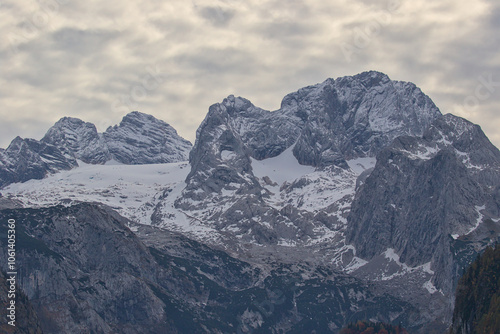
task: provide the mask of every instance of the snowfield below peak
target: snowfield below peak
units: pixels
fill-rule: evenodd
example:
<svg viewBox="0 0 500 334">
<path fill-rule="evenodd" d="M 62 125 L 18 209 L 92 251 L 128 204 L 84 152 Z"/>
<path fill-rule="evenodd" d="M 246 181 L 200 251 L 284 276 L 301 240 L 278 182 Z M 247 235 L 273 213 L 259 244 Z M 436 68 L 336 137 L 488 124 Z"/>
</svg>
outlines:
<svg viewBox="0 0 500 334">
<path fill-rule="evenodd" d="M 293 154 L 293 146 L 292 146 L 279 155 L 275 157 L 262 160 L 258 160 L 251 158 L 253 173 L 256 177 L 260 178 L 269 177 L 270 181 L 276 182 L 278 186 L 280 186 L 287 182 L 291 183 L 297 179 L 307 174 L 315 172 L 315 168 L 311 166 L 301 165 L 297 160 Z"/>
<path fill-rule="evenodd" d="M 78 202 L 99 202 L 107 205 L 115 209 L 122 215 L 141 224 L 151 224 L 151 215 L 165 189 L 182 185 L 189 171 L 189 166 L 188 162 L 144 165 L 122 165 L 118 164 L 96 165 L 90 165 L 79 162 L 81 167 L 51 175 L 41 180 L 31 180 L 24 183 L 18 183 L 12 184 L 2 190 L 3 197 L 17 199 L 26 207 L 44 207 L 61 204 L 67 205 Z"/>
</svg>

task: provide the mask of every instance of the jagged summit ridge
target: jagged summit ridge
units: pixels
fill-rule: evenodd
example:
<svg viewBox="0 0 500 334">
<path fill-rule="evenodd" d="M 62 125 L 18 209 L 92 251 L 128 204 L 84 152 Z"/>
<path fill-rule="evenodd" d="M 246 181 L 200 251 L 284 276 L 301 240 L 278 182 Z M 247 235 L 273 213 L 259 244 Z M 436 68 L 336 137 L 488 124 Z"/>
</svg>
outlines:
<svg viewBox="0 0 500 334">
<path fill-rule="evenodd" d="M 77 166 L 77 161 L 73 158 L 65 156 L 56 146 L 32 139 L 23 139 L 18 136 L 11 143 L 6 150 L 0 150 L 0 188 L 12 183 L 19 182 L 24 182 L 31 179 L 41 179 L 48 173 L 53 173 L 60 170 L 68 170 Z"/>
<path fill-rule="evenodd" d="M 183 161 L 187 160 L 189 151 L 191 150 L 191 143 L 179 136 L 176 130 L 164 121 L 159 120 L 152 116 L 135 111 L 125 116 L 120 124 L 108 128 L 103 134 L 103 138 L 109 150 L 111 157 L 120 163 L 131 164 L 165 163 Z"/>
<path fill-rule="evenodd" d="M 153 164 L 186 161 L 192 144 L 178 135 L 175 129 L 168 124 L 152 116 L 138 112 L 132 112 L 124 117 L 120 125 L 109 127 L 104 134 L 99 134 L 94 124 L 70 117 L 65 117 L 61 119 L 52 126 L 41 140 L 15 138 L 6 150 L 0 150 L 0 187 L 17 182 L 24 182 L 31 179 L 40 179 L 51 173 L 63 170 L 67 170 L 78 166 L 77 159 L 88 164 L 104 164 L 112 160 L 124 164 Z"/>
<path fill-rule="evenodd" d="M 111 126 L 102 134 L 98 133 L 95 125 L 76 118 L 64 117 L 50 129 L 42 140 L 59 147 L 65 154 L 81 160 L 86 163 L 97 164 L 102 164 L 112 160 L 125 164 L 141 164 L 177 162 L 187 160 L 191 147 L 191 143 L 179 136 L 176 130 L 164 121 L 158 120 L 153 116 L 135 111 L 125 115 L 119 125 Z"/>
<path fill-rule="evenodd" d="M 83 121 L 77 118 L 65 117 L 56 122 L 47 132 L 41 141 L 57 146 L 66 156 L 70 156 L 90 164 L 102 164 L 111 159 L 111 155 L 107 146 L 103 139 L 99 134 L 94 124 Z"/>
<path fill-rule="evenodd" d="M 348 160 L 373 157 L 396 137 L 403 135 L 422 135 L 426 128 L 441 114 L 429 97 L 413 84 L 389 80 L 387 75 L 377 72 L 367 72 L 355 76 L 327 80 L 317 85 L 306 87 L 285 96 L 279 110 L 270 112 L 256 107 L 249 101 L 240 97 L 229 96 L 221 102 L 211 106 L 207 115 L 197 131 L 197 138 L 190 156 L 191 171 L 186 180 L 187 185 L 182 198 L 176 205 L 185 209 L 198 205 L 200 201 L 212 201 L 225 191 L 240 194 L 253 194 L 264 199 L 268 196 L 253 173 L 250 159 L 263 160 L 278 156 L 289 148 L 293 150 L 293 155 L 301 165 L 307 165 L 320 169 L 327 169 L 333 166 L 349 170 Z"/>
<path fill-rule="evenodd" d="M 294 150 L 295 155 L 301 163 L 316 166 L 323 166 L 351 159 L 375 155 L 395 138 L 401 135 L 421 135 L 434 119 L 441 114 L 432 101 L 413 84 L 395 81 L 391 81 L 387 75 L 377 72 L 366 72 L 352 77 L 345 77 L 335 80 L 329 79 L 321 84 L 309 87 L 287 96 L 284 101 L 285 109 L 292 108 L 297 113 L 308 115 L 305 126 Z"/>
</svg>

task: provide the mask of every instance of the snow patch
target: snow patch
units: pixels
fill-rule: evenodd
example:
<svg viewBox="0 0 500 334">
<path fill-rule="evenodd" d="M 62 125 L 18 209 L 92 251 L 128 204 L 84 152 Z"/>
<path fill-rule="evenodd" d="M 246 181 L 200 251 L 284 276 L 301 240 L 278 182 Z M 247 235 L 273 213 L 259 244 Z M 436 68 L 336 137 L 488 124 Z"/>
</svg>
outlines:
<svg viewBox="0 0 500 334">
<path fill-rule="evenodd" d="M 398 254 L 396 253 L 394 249 L 390 248 L 388 248 L 384 254 L 385 257 L 390 260 L 396 262 L 399 266 L 403 266 L 402 265 L 399 260 L 400 260 L 400 258 Z"/>
<path fill-rule="evenodd" d="M 351 273 L 360 268 L 364 266 L 369 262 L 365 260 L 358 257 L 354 257 L 350 263 L 345 267 L 345 272 L 350 274 Z"/>
<path fill-rule="evenodd" d="M 270 179 L 280 185 L 286 182 L 290 183 L 307 174 L 314 172 L 316 168 L 299 164 L 293 153 L 293 146 L 292 146 L 276 157 L 266 159 L 261 161 L 251 158 L 253 173 L 256 177 L 263 178 L 267 176 Z"/>
<path fill-rule="evenodd" d="M 221 153 L 221 159 L 225 161 L 234 159 L 237 155 L 232 151 L 224 150 Z"/>
<path fill-rule="evenodd" d="M 433 294 L 439 291 L 437 289 L 432 283 L 430 279 L 429 281 L 425 282 L 423 286 L 430 294 Z"/>
<path fill-rule="evenodd" d="M 363 158 L 360 158 L 347 161 L 348 164 L 352 171 L 358 175 L 359 175 L 366 170 L 371 169 L 369 168 L 374 168 L 376 163 L 376 158 L 372 157 L 367 157 Z"/>
<path fill-rule="evenodd" d="M 280 246 L 293 247 L 297 246 L 297 243 L 295 241 L 287 239 L 281 239 L 278 241 L 278 245 Z"/>
<path fill-rule="evenodd" d="M 470 229 L 465 235 L 467 235 L 471 233 L 476 230 L 483 221 L 484 220 L 484 216 L 481 212 L 481 211 L 486 209 L 486 206 L 484 205 L 482 206 L 476 206 L 475 208 L 478 215 L 478 217 L 475 226 Z"/>
<path fill-rule="evenodd" d="M 484 170 L 485 168 L 484 166 L 480 166 L 472 164 L 470 156 L 470 154 L 468 153 L 457 150 L 455 150 L 456 153 L 462 161 L 465 166 L 469 169 L 480 171 Z"/>
<path fill-rule="evenodd" d="M 390 262 L 392 261 L 396 263 L 396 265 L 400 267 L 398 271 L 387 276 L 383 273 L 379 279 L 379 280 L 384 281 L 390 280 L 397 277 L 402 276 L 408 273 L 412 273 L 416 271 L 420 271 L 430 275 L 434 275 L 434 271 L 431 268 L 431 262 L 426 263 L 422 265 L 415 267 L 410 267 L 404 263 L 400 263 L 400 256 L 396 253 L 394 249 L 388 248 L 383 254 Z"/>
<path fill-rule="evenodd" d="M 429 262 L 425 264 L 422 267 L 422 269 L 423 271 L 432 275 L 434 275 L 435 272 L 431 269 L 431 262 Z"/>
<path fill-rule="evenodd" d="M 416 151 L 417 152 L 412 152 L 405 150 L 401 150 L 401 152 L 405 154 L 408 157 L 413 160 L 429 160 L 434 157 L 439 150 L 437 149 L 439 148 L 423 146 L 419 146 Z"/>
</svg>

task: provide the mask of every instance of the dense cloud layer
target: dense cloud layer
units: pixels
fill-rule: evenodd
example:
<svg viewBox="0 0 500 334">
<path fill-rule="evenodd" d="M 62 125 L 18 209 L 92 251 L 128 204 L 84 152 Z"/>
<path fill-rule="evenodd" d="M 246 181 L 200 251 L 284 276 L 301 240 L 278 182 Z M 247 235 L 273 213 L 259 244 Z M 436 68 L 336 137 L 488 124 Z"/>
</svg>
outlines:
<svg viewBox="0 0 500 334">
<path fill-rule="evenodd" d="M 71 2 L 67 0 L 17 1 L 7 0 L 0 4 L 0 27 L 4 37 L 0 41 L 2 72 L 0 79 L 0 147 L 5 147 L 15 135 L 38 138 L 61 116 L 77 117 L 95 123 L 101 131 L 120 120 L 128 111 L 137 110 L 151 114 L 170 123 L 186 138 L 193 140 L 196 129 L 208 110 L 208 106 L 231 94 L 243 96 L 264 109 L 277 109 L 284 95 L 301 87 L 323 81 L 327 78 L 354 74 L 370 69 L 386 72 L 392 79 L 414 82 L 435 101 L 443 113 L 450 112 L 480 124 L 493 142 L 500 147 L 500 114 L 500 56 L 499 50 L 500 4 L 493 0 L 467 2 L 444 0 L 432 2 L 421 0 L 354 1 L 340 0 L 324 2 L 319 0 L 261 1 L 226 0 L 160 1 L 99 1 Z"/>
</svg>

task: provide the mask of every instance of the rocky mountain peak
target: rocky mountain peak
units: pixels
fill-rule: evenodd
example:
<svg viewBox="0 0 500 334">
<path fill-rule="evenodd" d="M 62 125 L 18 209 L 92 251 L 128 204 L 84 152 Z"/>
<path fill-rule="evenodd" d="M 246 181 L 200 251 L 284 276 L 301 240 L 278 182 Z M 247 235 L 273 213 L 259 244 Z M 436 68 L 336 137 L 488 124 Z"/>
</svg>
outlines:
<svg viewBox="0 0 500 334">
<path fill-rule="evenodd" d="M 111 158 L 107 147 L 98 133 L 94 124 L 83 121 L 77 118 L 65 117 L 56 122 L 48 131 L 42 139 L 42 141 L 59 147 L 63 153 L 67 156 L 73 157 L 89 164 L 103 164 Z"/>
<path fill-rule="evenodd" d="M 123 117 L 119 125 L 113 127 L 124 127 L 128 125 L 132 127 L 141 128 L 148 124 L 166 124 L 165 122 L 158 119 L 151 115 L 143 113 L 136 111 L 132 111 Z"/>
<path fill-rule="evenodd" d="M 322 168 L 333 164 L 346 168 L 346 159 L 374 156 L 399 135 L 422 135 L 425 129 L 441 114 L 431 100 L 414 85 L 390 80 L 385 74 L 378 72 L 366 72 L 355 76 L 336 79 L 328 79 L 322 83 L 306 87 L 285 96 L 279 110 L 271 112 L 255 107 L 249 100 L 231 95 L 218 104 L 211 106 L 207 115 L 197 132 L 197 139 L 191 155 L 193 170 L 188 179 L 196 174 L 196 170 L 204 166 L 213 169 L 218 162 L 213 157 L 221 152 L 224 148 L 236 145 L 239 149 L 229 149 L 235 152 L 260 160 L 277 156 L 293 145 L 293 154 L 301 164 Z"/>
<path fill-rule="evenodd" d="M 366 86 L 372 87 L 373 86 L 377 86 L 381 84 L 389 83 L 391 81 L 389 77 L 384 73 L 377 71 L 366 71 L 359 74 L 352 76 L 353 79 L 361 82 Z M 348 77 L 343 77 L 346 78 L 350 78 Z"/>
<path fill-rule="evenodd" d="M 421 136 L 434 120 L 441 116 L 439 110 L 426 95 L 414 85 L 390 80 L 386 75 L 379 72 L 367 72 L 356 76 L 330 79 L 318 84 L 302 88 L 285 96 L 279 110 L 269 111 L 258 108 L 247 99 L 231 95 L 210 107 L 206 117 L 198 129 L 196 141 L 190 156 L 191 170 L 186 179 L 187 185 L 175 202 L 175 208 L 210 224 L 228 235 L 237 234 L 238 238 L 266 243 L 302 243 L 336 233 L 346 219 L 346 212 L 334 211 L 351 203 L 358 174 L 370 168 L 375 156 L 399 136 Z M 169 215 L 160 205 L 154 220 L 157 224 L 167 224 L 161 219 Z M 335 194 L 330 200 L 319 194 Z M 320 210 L 327 210 L 331 214 L 319 215 Z"/>
<path fill-rule="evenodd" d="M 8 147 L 7 146 L 6 152 L 14 153 L 17 151 L 19 154 L 22 150 L 24 146 L 25 148 L 26 143 L 24 139 L 19 136 L 16 136 L 11 142 Z"/>
<path fill-rule="evenodd" d="M 241 113 L 253 109 L 251 108 L 255 108 L 253 104 L 248 100 L 244 98 L 240 97 L 236 97 L 233 95 L 229 95 L 228 97 L 224 99 L 221 105 L 225 107 L 228 114 L 232 115 L 236 113 Z"/>
<path fill-rule="evenodd" d="M 65 157 L 56 146 L 32 139 L 24 139 L 18 136 L 11 143 L 6 150 L 0 151 L 0 187 L 17 182 L 24 182 L 31 179 L 41 179 L 49 173 L 53 173 L 59 170 L 68 170 L 77 166 L 76 160 L 70 157 Z"/>
<path fill-rule="evenodd" d="M 469 163 L 476 165 L 488 165 L 492 166 L 500 160 L 500 151 L 489 140 L 484 133 L 479 125 L 474 124 L 463 118 L 455 116 L 451 114 L 447 114 L 437 119 L 423 135 L 423 139 L 427 141 L 434 141 L 442 146 L 451 143 L 454 149 L 460 152 L 465 152 L 469 153 Z"/>
<path fill-rule="evenodd" d="M 192 144 L 178 135 L 176 130 L 164 121 L 159 120 L 152 116 L 135 111 L 130 113 L 123 118 L 120 124 L 109 128 L 102 134 L 111 155 L 115 160 L 121 163 L 129 164 L 167 163 L 186 160 Z"/>
</svg>

